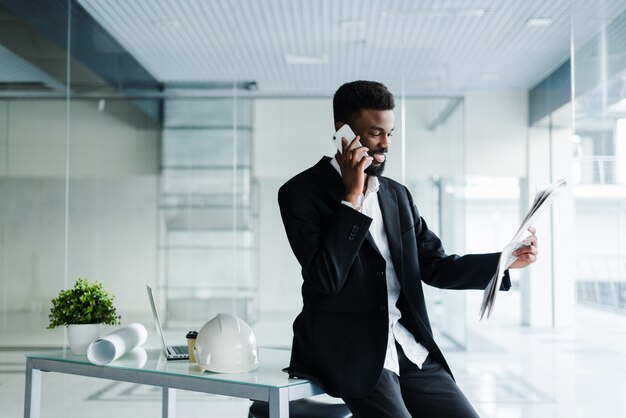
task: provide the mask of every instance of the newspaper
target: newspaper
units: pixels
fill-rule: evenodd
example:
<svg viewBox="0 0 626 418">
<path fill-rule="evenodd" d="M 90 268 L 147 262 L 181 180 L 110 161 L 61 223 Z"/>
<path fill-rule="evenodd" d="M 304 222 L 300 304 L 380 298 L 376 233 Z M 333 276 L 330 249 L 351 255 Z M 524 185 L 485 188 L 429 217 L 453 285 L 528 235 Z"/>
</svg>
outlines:
<svg viewBox="0 0 626 418">
<path fill-rule="evenodd" d="M 533 203 L 512 240 L 506 245 L 501 254 L 497 268 L 495 273 L 484 291 L 483 298 L 479 314 L 481 320 L 485 314 L 490 317 L 505 271 L 514 263 L 517 257 L 511 254 L 517 249 L 530 243 L 529 237 L 525 236 L 529 227 L 533 226 L 538 218 L 549 208 L 556 197 L 567 185 L 566 180 L 558 180 L 557 182 L 537 192 Z"/>
</svg>

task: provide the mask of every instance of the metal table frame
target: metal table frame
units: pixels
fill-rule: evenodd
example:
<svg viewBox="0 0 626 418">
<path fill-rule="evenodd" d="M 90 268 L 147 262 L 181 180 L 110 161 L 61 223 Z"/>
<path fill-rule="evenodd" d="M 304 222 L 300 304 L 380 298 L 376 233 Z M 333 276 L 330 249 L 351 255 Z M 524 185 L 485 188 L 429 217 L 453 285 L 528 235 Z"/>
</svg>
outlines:
<svg viewBox="0 0 626 418">
<path fill-rule="evenodd" d="M 156 373 L 139 369 L 133 370 L 88 364 L 74 363 L 53 359 L 46 359 L 27 356 L 26 368 L 24 418 L 40 418 L 41 380 L 42 372 L 52 372 L 91 377 L 102 379 L 162 387 L 162 418 L 174 418 L 176 406 L 176 390 L 186 390 L 269 402 L 270 418 L 289 418 L 289 401 L 305 398 L 324 393 L 318 386 L 307 380 L 294 380 L 294 384 L 282 387 L 278 387 L 255 385 L 243 382 L 228 382 L 194 378 L 175 374 L 161 373 Z"/>
</svg>

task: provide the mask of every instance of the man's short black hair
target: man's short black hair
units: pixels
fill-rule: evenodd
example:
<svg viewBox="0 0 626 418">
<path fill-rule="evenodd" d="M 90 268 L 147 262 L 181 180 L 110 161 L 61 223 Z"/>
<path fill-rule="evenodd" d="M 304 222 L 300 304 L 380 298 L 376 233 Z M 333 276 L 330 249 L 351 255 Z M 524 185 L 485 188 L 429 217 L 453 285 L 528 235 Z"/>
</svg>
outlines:
<svg viewBox="0 0 626 418">
<path fill-rule="evenodd" d="M 334 120 L 350 124 L 355 119 L 358 117 L 362 109 L 385 110 L 391 110 L 395 108 L 394 97 L 384 84 L 378 82 L 359 80 L 343 84 L 335 93 L 333 100 L 333 104 Z"/>
</svg>

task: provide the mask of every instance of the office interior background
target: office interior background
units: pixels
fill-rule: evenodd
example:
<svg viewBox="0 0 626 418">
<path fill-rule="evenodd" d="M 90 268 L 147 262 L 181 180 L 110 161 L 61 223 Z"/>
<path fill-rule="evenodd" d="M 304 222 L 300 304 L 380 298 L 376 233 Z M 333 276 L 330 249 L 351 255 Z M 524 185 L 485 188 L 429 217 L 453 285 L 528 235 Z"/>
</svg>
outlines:
<svg viewBox="0 0 626 418">
<path fill-rule="evenodd" d="M 138 320 L 150 330 L 149 344 L 157 346 L 145 285 L 153 286 L 170 341 L 176 342 L 219 312 L 233 312 L 251 324 L 261 347 L 291 347 L 291 324 L 301 307 L 299 267 L 286 239 L 277 204 L 277 189 L 289 178 L 317 162 L 322 155 L 333 155 L 332 93 L 345 81 L 368 79 L 384 82 L 396 96 L 396 127 L 385 174 L 405 184 L 449 253 L 496 252 L 512 238 L 538 187 L 565 178 L 570 185 L 536 226 L 540 238 L 539 261 L 528 269 L 512 272 L 513 289 L 499 295 L 491 319 L 477 320 L 482 293 L 426 289 L 432 324 L 461 387 L 482 417 L 626 417 L 626 161 L 626 0 L 537 0 L 293 0 L 0 0 L 0 403 L 3 417 L 22 416 L 25 353 L 65 347 L 66 330 L 46 330 L 52 297 L 81 277 L 101 281 L 114 298 L 123 325 Z M 108 416 L 158 416 L 161 392 L 154 388 L 50 374 L 43 377 L 42 417 Z M 179 395 L 179 416 L 245 417 L 250 401 L 187 393 Z"/>
</svg>

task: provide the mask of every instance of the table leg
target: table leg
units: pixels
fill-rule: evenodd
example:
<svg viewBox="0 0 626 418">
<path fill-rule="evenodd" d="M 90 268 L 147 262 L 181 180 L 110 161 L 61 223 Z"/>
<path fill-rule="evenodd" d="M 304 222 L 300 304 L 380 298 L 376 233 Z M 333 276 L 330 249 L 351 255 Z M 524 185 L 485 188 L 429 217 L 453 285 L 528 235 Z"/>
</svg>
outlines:
<svg viewBox="0 0 626 418">
<path fill-rule="evenodd" d="M 175 418 L 176 414 L 176 390 L 171 388 L 163 387 L 162 390 L 162 418 Z"/>
<path fill-rule="evenodd" d="M 269 414 L 270 418 L 289 418 L 289 395 L 288 388 L 276 388 L 270 390 L 269 397 Z"/>
<path fill-rule="evenodd" d="M 32 367 L 31 360 L 27 358 L 26 372 L 24 412 L 24 418 L 40 418 L 41 378 L 42 371 Z"/>
</svg>

